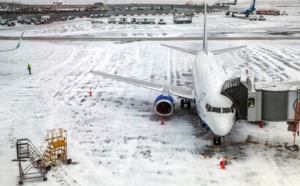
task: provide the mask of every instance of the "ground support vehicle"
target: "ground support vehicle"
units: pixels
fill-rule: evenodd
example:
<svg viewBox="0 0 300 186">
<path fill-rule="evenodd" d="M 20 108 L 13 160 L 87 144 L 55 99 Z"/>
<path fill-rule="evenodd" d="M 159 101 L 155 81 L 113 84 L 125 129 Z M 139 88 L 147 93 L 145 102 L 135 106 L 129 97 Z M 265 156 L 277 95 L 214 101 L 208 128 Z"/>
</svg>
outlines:
<svg viewBox="0 0 300 186">
<path fill-rule="evenodd" d="M 2 25 L 6 25 L 8 21 L 8 19 L 2 19 L 0 23 Z"/>
<path fill-rule="evenodd" d="M 31 24 L 31 20 L 29 19 L 25 19 L 24 23 L 29 24 Z"/>
<path fill-rule="evenodd" d="M 119 24 L 129 24 L 131 23 L 127 21 L 127 18 L 119 18 Z"/>
<path fill-rule="evenodd" d="M 178 15 L 173 17 L 173 21 L 176 25 L 177 24 L 192 23 L 192 16 L 180 16 Z"/>
<path fill-rule="evenodd" d="M 93 24 L 103 24 L 105 22 L 101 21 L 94 21 L 94 20 L 90 22 Z"/>
<path fill-rule="evenodd" d="M 131 21 L 132 24 L 155 24 L 155 18 L 132 18 Z"/>
<path fill-rule="evenodd" d="M 255 21 L 258 20 L 258 15 L 249 15 L 248 19 L 251 21 Z"/>
<path fill-rule="evenodd" d="M 74 20 L 76 18 L 73 16 L 68 16 L 68 20 Z"/>
<path fill-rule="evenodd" d="M 261 21 L 265 21 L 266 19 L 263 15 L 259 15 L 258 20 Z"/>
<path fill-rule="evenodd" d="M 111 24 L 116 24 L 117 21 L 115 17 L 110 17 L 112 18 L 108 18 L 108 23 Z"/>
<path fill-rule="evenodd" d="M 17 16 L 17 22 L 20 23 L 21 23 L 22 19 L 23 19 L 22 16 Z"/>
<path fill-rule="evenodd" d="M 9 26 L 15 26 L 16 25 L 14 21 L 10 21 L 6 24 Z"/>
<path fill-rule="evenodd" d="M 160 19 L 158 23 L 158 24 L 165 25 L 167 23 L 162 19 Z"/>
</svg>

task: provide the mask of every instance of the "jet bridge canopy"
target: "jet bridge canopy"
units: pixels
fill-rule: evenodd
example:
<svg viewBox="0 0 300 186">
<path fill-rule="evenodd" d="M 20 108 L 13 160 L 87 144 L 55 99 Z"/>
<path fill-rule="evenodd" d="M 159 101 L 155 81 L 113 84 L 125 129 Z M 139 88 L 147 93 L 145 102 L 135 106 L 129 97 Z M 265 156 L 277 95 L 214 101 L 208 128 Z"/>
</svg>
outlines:
<svg viewBox="0 0 300 186">
<path fill-rule="evenodd" d="M 290 82 L 286 82 L 266 83 L 262 84 L 258 82 L 252 83 L 248 76 L 248 73 L 242 74 L 241 78 L 236 78 L 228 80 L 224 83 L 221 93 L 226 96 L 233 101 L 235 107 L 237 111 L 236 114 L 236 120 L 259 121 L 283 121 L 290 122 L 294 121 L 295 113 L 295 107 L 300 101 L 300 81 Z"/>
<path fill-rule="evenodd" d="M 223 84 L 223 85 L 221 93 L 231 99 L 237 111 L 236 116 L 236 120 L 247 120 L 247 108 L 248 90 L 246 86 L 241 82 L 241 78 L 236 78 L 228 80 Z"/>
</svg>

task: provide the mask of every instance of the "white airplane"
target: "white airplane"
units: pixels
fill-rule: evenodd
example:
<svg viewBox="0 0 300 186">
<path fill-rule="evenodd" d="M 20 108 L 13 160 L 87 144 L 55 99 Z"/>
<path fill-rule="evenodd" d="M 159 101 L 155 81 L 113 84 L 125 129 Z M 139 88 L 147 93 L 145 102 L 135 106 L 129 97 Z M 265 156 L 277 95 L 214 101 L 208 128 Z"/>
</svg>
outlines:
<svg viewBox="0 0 300 186">
<path fill-rule="evenodd" d="M 230 15 L 230 11 L 232 13 L 232 17 L 235 17 L 235 14 L 243 14 L 247 17 L 253 12 L 256 10 L 255 5 L 255 1 L 257 0 L 252 0 L 251 5 L 250 3 L 250 7 L 247 8 L 243 7 L 233 6 L 235 7 L 230 6 L 229 10 L 226 13 L 226 15 Z"/>
<path fill-rule="evenodd" d="M 23 31 L 21 35 L 21 36 L 18 42 L 16 47 L 11 49 L 0 50 L 0 52 L 6 52 L 15 50 L 19 48 L 20 46 L 23 35 Z"/>
<path fill-rule="evenodd" d="M 181 107 L 183 107 L 185 103 L 190 107 L 192 102 L 196 104 L 197 112 L 205 128 L 209 128 L 214 134 L 214 144 L 219 145 L 221 142 L 221 136 L 227 135 L 231 130 L 235 121 L 235 114 L 236 112 L 233 106 L 233 102 L 227 97 L 221 94 L 221 90 L 224 83 L 227 79 L 224 71 L 216 61 L 214 55 L 245 47 L 243 46 L 211 51 L 210 53 L 207 48 L 206 16 L 206 6 L 205 4 L 204 22 L 203 45 L 203 49 L 199 51 L 171 46 L 163 45 L 164 46 L 179 50 L 190 54 L 197 55 L 193 63 L 193 74 L 194 88 L 192 89 L 187 87 L 166 85 L 120 76 L 98 71 L 91 71 L 92 74 L 97 75 L 131 84 L 161 92 L 163 93 L 157 97 L 154 103 L 154 111 L 161 116 L 170 116 L 173 112 L 175 104 L 172 96 L 176 96 L 182 98 L 181 103 Z"/>
</svg>

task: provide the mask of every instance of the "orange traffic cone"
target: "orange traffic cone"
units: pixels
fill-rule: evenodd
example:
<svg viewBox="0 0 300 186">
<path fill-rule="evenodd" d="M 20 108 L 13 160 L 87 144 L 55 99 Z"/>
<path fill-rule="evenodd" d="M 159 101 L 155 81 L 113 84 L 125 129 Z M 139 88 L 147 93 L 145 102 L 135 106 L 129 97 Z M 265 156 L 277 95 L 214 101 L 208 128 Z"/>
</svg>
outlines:
<svg viewBox="0 0 300 186">
<path fill-rule="evenodd" d="M 89 96 L 92 96 L 92 91 L 90 89 Z"/>
<path fill-rule="evenodd" d="M 225 160 L 223 159 L 221 163 L 221 169 L 226 169 Z"/>
<path fill-rule="evenodd" d="M 161 117 L 161 125 L 164 125 L 164 119 L 165 118 Z"/>
</svg>

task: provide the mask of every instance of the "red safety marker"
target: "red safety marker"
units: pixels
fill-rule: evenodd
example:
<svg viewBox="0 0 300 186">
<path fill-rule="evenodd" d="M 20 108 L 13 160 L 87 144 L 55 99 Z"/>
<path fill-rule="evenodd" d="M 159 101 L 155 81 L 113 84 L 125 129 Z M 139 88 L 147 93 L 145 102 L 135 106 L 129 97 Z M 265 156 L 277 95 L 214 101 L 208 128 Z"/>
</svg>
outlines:
<svg viewBox="0 0 300 186">
<path fill-rule="evenodd" d="M 164 125 L 164 119 L 165 118 L 161 117 L 161 125 Z"/>
<path fill-rule="evenodd" d="M 260 123 L 260 128 L 263 128 L 264 126 L 264 124 L 262 120 Z"/>
<path fill-rule="evenodd" d="M 92 91 L 90 90 L 89 95 L 91 98 L 92 94 Z"/>
<path fill-rule="evenodd" d="M 226 169 L 226 166 L 224 158 L 221 163 L 221 169 Z"/>
</svg>

